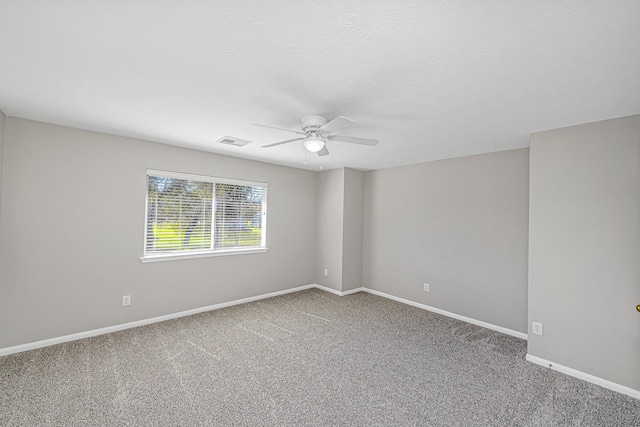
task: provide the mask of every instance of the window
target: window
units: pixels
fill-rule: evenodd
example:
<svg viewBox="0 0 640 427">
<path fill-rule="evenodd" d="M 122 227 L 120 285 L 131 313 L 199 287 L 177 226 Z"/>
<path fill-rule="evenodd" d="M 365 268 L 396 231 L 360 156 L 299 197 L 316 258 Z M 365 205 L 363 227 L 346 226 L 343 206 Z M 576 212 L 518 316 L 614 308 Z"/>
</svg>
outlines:
<svg viewBox="0 0 640 427">
<path fill-rule="evenodd" d="M 170 259 L 266 251 L 265 231 L 267 184 L 203 176 L 152 170 L 147 170 L 146 219 L 144 256 L 140 259 L 144 262 Z"/>
</svg>

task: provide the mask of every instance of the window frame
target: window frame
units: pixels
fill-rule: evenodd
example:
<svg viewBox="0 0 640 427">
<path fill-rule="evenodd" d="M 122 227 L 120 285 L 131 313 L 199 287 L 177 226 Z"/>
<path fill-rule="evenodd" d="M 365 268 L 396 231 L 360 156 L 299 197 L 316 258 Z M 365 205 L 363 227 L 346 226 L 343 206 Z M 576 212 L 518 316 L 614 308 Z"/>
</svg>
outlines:
<svg viewBox="0 0 640 427">
<path fill-rule="evenodd" d="M 266 236 L 267 211 L 268 184 L 263 182 L 243 180 L 227 178 L 152 169 L 147 169 L 145 176 L 145 203 L 144 226 L 143 255 L 140 259 L 142 263 L 196 258 L 235 255 L 258 253 L 263 253 L 268 251 Z M 153 176 L 213 183 L 213 189 L 212 202 L 214 206 L 211 211 L 211 237 L 212 245 L 215 238 L 215 184 L 219 184 L 238 185 L 250 187 L 259 187 L 263 188 L 262 212 L 261 227 L 261 239 L 262 245 L 256 247 L 216 248 L 201 250 L 182 250 L 160 253 L 147 253 L 149 195 L 148 176 Z"/>
</svg>

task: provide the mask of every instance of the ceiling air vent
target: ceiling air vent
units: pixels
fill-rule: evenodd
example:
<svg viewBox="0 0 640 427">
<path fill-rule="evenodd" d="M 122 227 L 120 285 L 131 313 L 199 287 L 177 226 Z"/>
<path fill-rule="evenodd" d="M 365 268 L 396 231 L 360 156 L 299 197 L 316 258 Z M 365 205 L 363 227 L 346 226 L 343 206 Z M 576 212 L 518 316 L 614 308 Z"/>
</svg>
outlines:
<svg viewBox="0 0 640 427">
<path fill-rule="evenodd" d="M 238 138 L 229 136 L 225 136 L 216 142 L 229 145 L 239 146 L 243 146 L 252 142 L 253 141 L 245 140 Z"/>
</svg>

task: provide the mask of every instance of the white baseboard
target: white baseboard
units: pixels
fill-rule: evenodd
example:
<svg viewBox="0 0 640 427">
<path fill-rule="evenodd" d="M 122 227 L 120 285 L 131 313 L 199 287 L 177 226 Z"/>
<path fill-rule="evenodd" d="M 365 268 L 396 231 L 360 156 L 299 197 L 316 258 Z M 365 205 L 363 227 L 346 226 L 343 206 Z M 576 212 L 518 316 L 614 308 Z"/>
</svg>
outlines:
<svg viewBox="0 0 640 427">
<path fill-rule="evenodd" d="M 526 360 L 530 362 L 565 374 L 603 387 L 629 396 L 640 400 L 640 391 L 595 376 L 563 365 L 552 362 L 530 354 L 526 354 Z"/>
<path fill-rule="evenodd" d="M 3 356 L 44 347 L 95 336 L 164 321 L 191 315 L 203 312 L 215 310 L 231 306 L 242 304 L 286 294 L 300 291 L 316 287 L 314 284 L 310 284 L 289 289 L 256 296 L 207 306 L 175 313 L 155 317 L 127 323 L 106 327 L 39 341 L 4 348 L 0 348 L 0 356 Z"/>
<path fill-rule="evenodd" d="M 317 284 L 310 284 L 289 289 L 217 304 L 141 320 L 57 337 L 0 349 L 0 356 L 12 354 L 81 339 L 164 321 L 232 306 L 313 288 L 317 288 L 339 296 L 344 296 L 360 292 L 366 292 L 399 302 L 440 314 L 523 339 L 527 339 L 527 335 L 519 332 L 473 319 L 433 307 L 408 300 L 378 291 L 362 287 L 344 291 L 340 291 Z"/>
<path fill-rule="evenodd" d="M 316 284 L 311 285 L 311 286 L 336 295 L 340 296 L 344 296 L 352 294 L 363 291 L 367 289 L 362 287 L 350 290 L 344 291 L 338 291 L 332 288 L 327 287 L 317 284 Z"/>
<path fill-rule="evenodd" d="M 339 296 L 344 296 L 363 291 L 389 299 L 460 320 L 523 339 L 527 339 L 527 335 L 519 332 L 473 319 L 433 307 L 374 290 L 362 287 L 345 291 L 340 291 L 317 284 L 310 284 L 289 289 L 217 304 L 160 316 L 122 324 L 106 327 L 39 341 L 4 348 L 0 348 L 0 356 L 2 356 L 49 346 L 127 329 L 204 312 L 241 304 L 313 288 L 317 288 Z"/>
<path fill-rule="evenodd" d="M 379 291 L 366 288 L 361 288 L 363 291 L 399 302 L 419 308 L 459 320 L 502 333 L 526 340 L 528 339 L 528 335 L 524 333 L 499 326 L 460 315 L 437 308 L 409 300 L 388 294 Z"/>
<path fill-rule="evenodd" d="M 423 304 L 374 290 L 363 287 L 345 291 L 340 291 L 317 284 L 310 284 L 289 289 L 212 305 L 137 321 L 87 331 L 4 348 L 0 348 L 0 356 L 3 356 L 53 345 L 127 329 L 223 308 L 309 289 L 316 288 L 340 296 L 344 296 L 360 292 L 365 292 L 429 311 L 469 323 L 509 335 L 526 340 L 527 334 L 473 319 Z M 640 400 L 640 391 L 555 363 L 527 353 L 526 360 L 571 376 L 635 398 Z"/>
</svg>

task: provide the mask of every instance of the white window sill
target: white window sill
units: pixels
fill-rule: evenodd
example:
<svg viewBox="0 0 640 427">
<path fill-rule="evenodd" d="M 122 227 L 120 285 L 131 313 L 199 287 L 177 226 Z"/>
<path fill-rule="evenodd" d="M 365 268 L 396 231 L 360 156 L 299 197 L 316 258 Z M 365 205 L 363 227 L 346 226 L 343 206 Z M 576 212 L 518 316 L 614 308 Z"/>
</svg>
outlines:
<svg viewBox="0 0 640 427">
<path fill-rule="evenodd" d="M 247 254 L 260 253 L 264 253 L 268 251 L 268 248 L 250 248 L 248 249 L 232 249 L 213 251 L 202 252 L 184 253 L 159 254 L 155 255 L 147 255 L 140 258 L 141 263 L 145 263 L 167 261 L 186 259 L 223 256 Z"/>
</svg>

